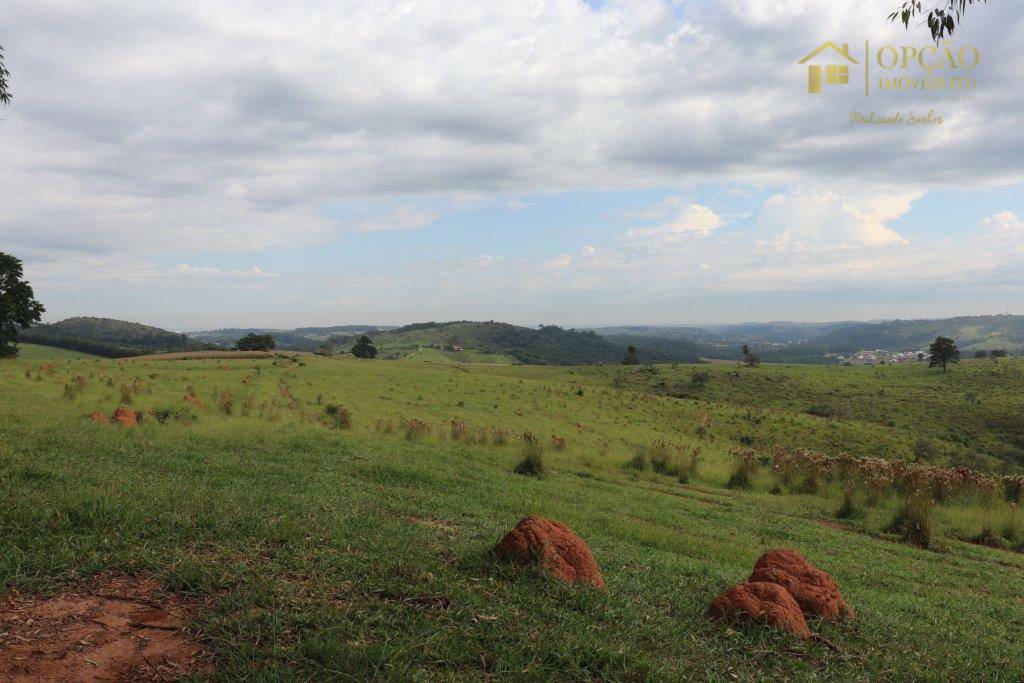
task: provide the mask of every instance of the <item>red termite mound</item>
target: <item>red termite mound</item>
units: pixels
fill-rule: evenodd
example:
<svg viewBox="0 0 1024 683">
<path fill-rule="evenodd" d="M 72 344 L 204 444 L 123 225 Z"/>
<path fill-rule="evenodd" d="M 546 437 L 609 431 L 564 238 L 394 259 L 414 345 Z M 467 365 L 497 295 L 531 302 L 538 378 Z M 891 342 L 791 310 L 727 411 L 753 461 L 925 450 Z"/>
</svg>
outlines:
<svg viewBox="0 0 1024 683">
<path fill-rule="evenodd" d="M 746 582 L 729 588 L 712 602 L 707 612 L 707 617 L 745 623 L 762 624 L 785 630 L 802 638 L 809 638 L 811 634 L 802 611 L 793 596 L 784 588 L 774 583 L 762 582 Z"/>
<path fill-rule="evenodd" d="M 793 596 L 807 618 L 821 618 L 833 621 L 854 618 L 854 612 L 846 603 L 836 583 L 829 574 L 816 567 L 794 549 L 780 548 L 765 553 L 759 558 L 749 579 L 750 582 L 766 582 L 776 584 L 783 587 Z"/>
<path fill-rule="evenodd" d="M 510 561 L 520 566 L 538 564 L 556 578 L 568 582 L 584 582 L 603 589 L 605 584 L 595 559 L 587 544 L 563 523 L 530 515 L 521 520 L 492 550 L 499 559 Z"/>
<path fill-rule="evenodd" d="M 116 409 L 113 420 L 127 427 L 135 426 L 141 418 L 141 412 L 134 411 L 128 408 L 120 407 Z"/>
<path fill-rule="evenodd" d="M 95 422 L 102 424 L 109 424 L 109 418 L 103 413 L 99 411 L 93 411 L 90 415 L 90 419 Z"/>
</svg>

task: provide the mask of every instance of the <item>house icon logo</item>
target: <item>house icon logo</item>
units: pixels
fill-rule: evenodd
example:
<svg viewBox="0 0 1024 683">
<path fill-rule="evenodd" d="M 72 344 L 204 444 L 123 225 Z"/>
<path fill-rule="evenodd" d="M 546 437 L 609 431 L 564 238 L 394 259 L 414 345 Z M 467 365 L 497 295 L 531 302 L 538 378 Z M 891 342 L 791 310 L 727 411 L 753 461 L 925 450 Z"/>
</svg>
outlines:
<svg viewBox="0 0 1024 683">
<path fill-rule="evenodd" d="M 824 83 L 831 85 L 844 85 L 849 83 L 849 64 L 858 65 L 860 63 L 849 54 L 849 45 L 844 43 L 841 47 L 829 40 L 821 45 L 799 62 L 799 64 L 805 64 L 817 58 L 821 61 L 825 61 L 830 58 L 834 61 L 840 61 L 845 60 L 846 63 L 832 64 L 808 64 L 808 92 L 813 95 L 822 93 L 823 80 L 822 76 L 824 71 Z M 826 55 L 821 54 L 829 50 L 833 52 Z"/>
</svg>

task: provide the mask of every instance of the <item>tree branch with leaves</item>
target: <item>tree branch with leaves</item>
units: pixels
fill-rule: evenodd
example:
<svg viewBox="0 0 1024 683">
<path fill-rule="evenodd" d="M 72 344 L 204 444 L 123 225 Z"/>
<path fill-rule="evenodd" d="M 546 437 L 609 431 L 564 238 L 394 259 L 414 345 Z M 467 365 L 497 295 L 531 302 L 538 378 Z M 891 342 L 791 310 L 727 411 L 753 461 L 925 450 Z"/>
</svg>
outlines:
<svg viewBox="0 0 1024 683">
<path fill-rule="evenodd" d="M 13 98 L 9 84 L 10 73 L 7 69 L 4 62 L 4 53 L 3 46 L 0 44 L 0 104 L 9 105 Z"/>
<path fill-rule="evenodd" d="M 927 25 L 936 44 L 943 38 L 947 36 L 952 37 L 956 28 L 961 25 L 968 6 L 987 3 L 987 0 L 940 0 L 931 9 L 925 10 L 920 0 L 906 0 L 900 7 L 890 14 L 888 18 L 890 22 L 901 22 L 909 30 L 911 21 L 917 17 L 924 16 Z"/>
</svg>

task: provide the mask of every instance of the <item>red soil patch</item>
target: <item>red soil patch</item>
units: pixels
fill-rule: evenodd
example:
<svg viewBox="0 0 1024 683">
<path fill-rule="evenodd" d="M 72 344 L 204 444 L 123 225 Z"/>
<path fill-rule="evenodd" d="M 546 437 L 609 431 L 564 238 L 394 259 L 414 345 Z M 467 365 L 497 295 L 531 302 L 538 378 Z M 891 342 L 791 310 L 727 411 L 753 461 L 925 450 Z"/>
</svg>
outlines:
<svg viewBox="0 0 1024 683">
<path fill-rule="evenodd" d="M 746 582 L 729 588 L 712 602 L 707 612 L 707 617 L 715 619 L 723 619 L 736 622 L 762 624 L 785 630 L 802 638 L 809 638 L 811 634 L 802 611 L 793 596 L 784 588 L 774 583 L 760 582 Z"/>
<path fill-rule="evenodd" d="M 136 425 L 140 421 L 142 416 L 141 412 L 135 411 L 128 408 L 121 407 L 116 409 L 113 419 L 113 421 L 121 424 L 127 427 L 131 427 Z"/>
<path fill-rule="evenodd" d="M 492 550 L 499 559 L 510 561 L 520 566 L 538 565 L 560 580 L 567 582 L 584 582 L 603 589 L 605 584 L 593 555 L 586 543 L 561 522 L 545 519 L 532 514 L 521 520 Z"/>
<path fill-rule="evenodd" d="M 21 683 L 32 681 L 99 681 L 173 680 L 189 675 L 204 676 L 211 671 L 210 656 L 199 643 L 182 632 L 183 608 L 180 600 L 164 592 L 158 581 L 138 576 L 104 576 L 86 588 L 68 589 L 48 598 L 11 594 L 0 598 L 0 680 Z"/>
<path fill-rule="evenodd" d="M 838 621 L 845 618 L 854 619 L 854 612 L 846 603 L 837 585 L 830 575 L 816 567 L 793 549 L 781 548 L 767 552 L 759 558 L 749 579 L 750 582 L 764 582 L 773 583 L 783 587 L 793 596 L 807 618 L 819 617 L 832 621 Z"/>
<path fill-rule="evenodd" d="M 102 424 L 109 424 L 110 420 L 105 414 L 98 411 L 95 411 L 90 414 L 90 419 L 95 422 Z"/>
</svg>

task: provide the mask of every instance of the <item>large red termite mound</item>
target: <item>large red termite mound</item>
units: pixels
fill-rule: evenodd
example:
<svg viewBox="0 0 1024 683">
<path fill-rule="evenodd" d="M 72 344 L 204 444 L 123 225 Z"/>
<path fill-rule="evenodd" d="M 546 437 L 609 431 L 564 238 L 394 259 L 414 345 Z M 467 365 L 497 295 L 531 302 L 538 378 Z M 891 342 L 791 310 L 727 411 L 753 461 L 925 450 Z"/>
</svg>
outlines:
<svg viewBox="0 0 1024 683">
<path fill-rule="evenodd" d="M 568 582 L 584 582 L 603 589 L 605 584 L 595 559 L 588 545 L 563 523 L 533 515 L 529 515 L 521 520 L 492 550 L 499 559 L 510 561 L 520 566 L 538 565 L 556 578 Z"/>
<path fill-rule="evenodd" d="M 743 623 L 761 624 L 785 630 L 802 638 L 809 638 L 811 634 L 800 606 L 789 592 L 780 585 L 766 582 L 746 582 L 729 588 L 712 602 L 707 612 L 707 617 Z"/>
<path fill-rule="evenodd" d="M 854 618 L 854 612 L 846 603 L 836 583 L 830 575 L 815 566 L 794 549 L 780 548 L 765 553 L 759 558 L 749 579 L 750 582 L 768 582 L 784 587 L 798 603 L 806 618 L 821 618 L 832 621 Z"/>
</svg>

